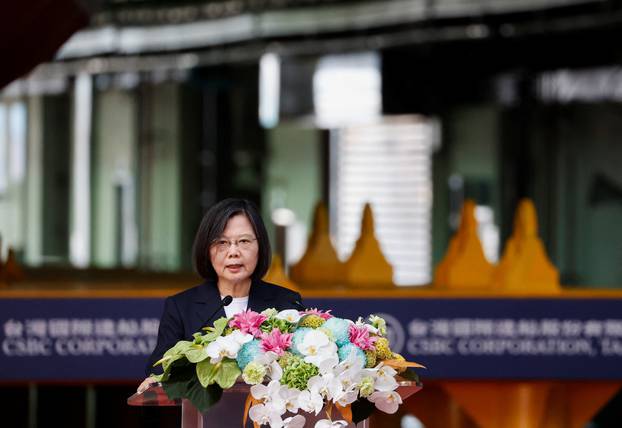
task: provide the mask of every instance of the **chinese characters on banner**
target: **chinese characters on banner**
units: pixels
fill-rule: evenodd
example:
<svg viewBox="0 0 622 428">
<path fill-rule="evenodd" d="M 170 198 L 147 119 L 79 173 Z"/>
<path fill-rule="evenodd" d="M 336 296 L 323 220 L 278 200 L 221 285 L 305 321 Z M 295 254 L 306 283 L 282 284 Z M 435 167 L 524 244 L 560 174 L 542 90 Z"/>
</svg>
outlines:
<svg viewBox="0 0 622 428">
<path fill-rule="evenodd" d="M 11 318 L 5 321 L 3 325 L 4 337 L 2 341 L 2 355 L 9 357 L 56 356 L 78 356 L 85 355 L 98 356 L 149 355 L 154 347 L 159 323 L 158 318 L 123 318 L 119 319 L 103 318 L 37 318 L 15 319 Z"/>
</svg>

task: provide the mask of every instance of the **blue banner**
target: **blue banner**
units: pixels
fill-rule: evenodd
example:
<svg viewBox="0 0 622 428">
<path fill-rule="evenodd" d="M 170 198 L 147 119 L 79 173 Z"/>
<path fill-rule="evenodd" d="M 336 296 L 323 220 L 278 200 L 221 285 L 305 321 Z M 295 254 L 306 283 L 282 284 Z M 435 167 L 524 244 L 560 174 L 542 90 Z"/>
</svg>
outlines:
<svg viewBox="0 0 622 428">
<path fill-rule="evenodd" d="M 147 358 L 155 345 L 160 317 L 164 299 L 94 299 L 0 299 L 0 381 L 15 380 L 25 381 L 48 380 L 135 380 L 143 377 Z"/>
<path fill-rule="evenodd" d="M 458 299 L 432 298 L 406 299 L 333 299 L 329 301 L 321 299 L 306 299 L 305 304 L 334 308 L 334 315 L 350 318 L 372 313 L 385 317 L 389 327 L 389 337 L 394 352 L 402 353 L 405 358 L 425 365 L 429 369 L 421 371 L 422 378 L 449 379 L 622 379 L 622 366 L 619 362 L 622 355 L 622 299 L 482 299 L 464 298 Z"/>
<path fill-rule="evenodd" d="M 401 298 L 397 299 L 305 298 L 306 306 L 330 309 L 337 316 L 353 319 L 373 313 L 385 317 L 393 350 L 428 367 L 420 372 L 423 379 L 622 379 L 622 299 L 547 299 Z M 56 299 L 0 299 L 0 381 L 30 381 L 57 380 L 61 381 L 138 380 L 142 378 L 146 359 L 154 347 L 163 302 L 161 298 L 124 298 Z"/>
</svg>

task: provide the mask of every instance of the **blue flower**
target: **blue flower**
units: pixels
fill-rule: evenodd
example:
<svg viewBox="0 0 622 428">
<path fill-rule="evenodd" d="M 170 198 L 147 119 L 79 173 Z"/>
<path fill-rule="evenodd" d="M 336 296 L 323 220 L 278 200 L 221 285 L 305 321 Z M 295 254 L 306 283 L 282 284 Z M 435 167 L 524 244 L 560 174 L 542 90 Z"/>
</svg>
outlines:
<svg viewBox="0 0 622 428">
<path fill-rule="evenodd" d="M 260 339 L 255 339 L 251 341 L 244 344 L 239 351 L 237 357 L 237 363 L 241 370 L 244 370 L 247 364 L 254 360 L 261 350 L 260 347 Z"/>
<path fill-rule="evenodd" d="M 297 355 L 302 355 L 298 350 L 298 344 L 302 343 L 307 332 L 308 332 L 314 329 L 312 329 L 307 327 L 301 327 L 303 328 L 299 328 L 294 332 L 292 337 L 291 352 Z"/>
<path fill-rule="evenodd" d="M 346 360 L 353 351 L 356 355 L 356 357 L 360 359 L 363 367 L 365 367 L 366 363 L 366 357 L 364 351 L 352 343 L 348 342 L 338 349 L 339 362 Z"/>
<path fill-rule="evenodd" d="M 347 320 L 339 318 L 334 317 L 327 320 L 321 327 L 328 330 L 332 333 L 336 343 L 339 347 L 349 342 L 349 328 L 350 324 Z"/>
</svg>

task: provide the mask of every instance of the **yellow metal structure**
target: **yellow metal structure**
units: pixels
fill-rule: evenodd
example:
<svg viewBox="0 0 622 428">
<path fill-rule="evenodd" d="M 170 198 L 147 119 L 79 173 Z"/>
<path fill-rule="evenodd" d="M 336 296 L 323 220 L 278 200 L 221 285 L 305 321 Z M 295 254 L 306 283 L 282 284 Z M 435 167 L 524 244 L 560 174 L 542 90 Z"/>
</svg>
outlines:
<svg viewBox="0 0 622 428">
<path fill-rule="evenodd" d="M 301 285 L 301 287 L 309 286 L 318 286 L 332 284 L 343 283 L 344 279 L 344 265 L 339 259 L 330 238 L 328 216 L 326 206 L 321 202 L 316 205 L 314 214 L 313 227 L 308 241 L 307 248 L 305 253 L 298 263 L 290 268 L 290 275 L 293 281 Z"/>
<path fill-rule="evenodd" d="M 273 255 L 271 265 L 266 275 L 263 279 L 268 282 L 276 284 L 295 291 L 299 291 L 299 287 L 293 282 L 288 278 L 283 268 L 283 263 L 281 257 L 277 254 Z"/>
<path fill-rule="evenodd" d="M 13 248 L 9 247 L 7 251 L 7 258 L 4 264 L 0 257 L 0 288 L 7 287 L 12 283 L 22 280 L 24 276 L 22 269 L 19 265 Z M 1 242 L 0 244 L 0 251 L 1 249 Z"/>
<path fill-rule="evenodd" d="M 548 258 L 543 244 L 538 235 L 537 215 L 533 202 L 528 199 L 522 199 L 519 204 L 515 218 L 513 234 L 508 240 L 501 260 L 493 275 L 493 285 L 496 289 L 508 291 L 528 291 L 533 292 L 556 293 L 561 291 L 558 271 Z"/>
<path fill-rule="evenodd" d="M 379 243 L 374 234 L 374 223 L 372 210 L 370 205 L 366 204 L 363 211 L 361 230 L 361 234 L 349 259 L 345 265 L 345 282 L 349 287 L 356 288 L 383 287 L 390 287 L 394 286 L 392 278 L 393 276 L 393 269 L 384 256 Z"/>
<path fill-rule="evenodd" d="M 475 202 L 468 200 L 463 204 L 460 227 L 455 236 L 451 239 L 447 253 L 437 267 L 434 277 L 433 286 L 440 289 L 483 289 L 489 287 L 494 269 L 490 262 L 485 258 L 482 246 L 477 233 L 477 222 L 475 216 Z"/>
</svg>

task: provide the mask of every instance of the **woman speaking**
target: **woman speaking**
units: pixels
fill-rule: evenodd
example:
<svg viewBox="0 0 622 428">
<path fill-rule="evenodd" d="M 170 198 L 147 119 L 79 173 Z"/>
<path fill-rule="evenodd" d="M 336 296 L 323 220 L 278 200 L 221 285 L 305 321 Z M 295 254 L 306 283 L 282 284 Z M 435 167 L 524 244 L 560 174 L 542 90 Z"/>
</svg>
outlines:
<svg viewBox="0 0 622 428">
<path fill-rule="evenodd" d="M 247 200 L 239 199 L 226 199 L 211 207 L 203 217 L 195 238 L 192 257 L 195 270 L 204 280 L 202 284 L 167 298 L 164 304 L 164 308 L 159 327 L 157 343 L 147 365 L 147 374 L 154 371 L 153 364 L 161 358 L 165 352 L 180 340 L 192 340 L 192 334 L 211 324 L 217 319 L 224 316 L 229 317 L 248 309 L 259 312 L 265 309 L 274 307 L 278 310 L 302 308 L 300 293 L 260 280 L 266 274 L 271 262 L 271 248 L 265 226 L 255 206 Z M 155 382 L 152 377 L 147 377 L 138 388 L 138 392 L 142 392 Z"/>
</svg>

